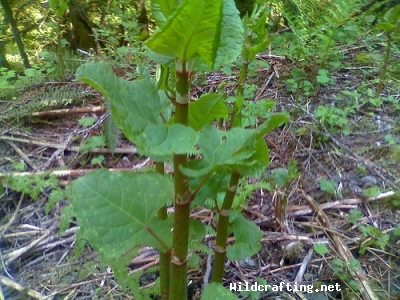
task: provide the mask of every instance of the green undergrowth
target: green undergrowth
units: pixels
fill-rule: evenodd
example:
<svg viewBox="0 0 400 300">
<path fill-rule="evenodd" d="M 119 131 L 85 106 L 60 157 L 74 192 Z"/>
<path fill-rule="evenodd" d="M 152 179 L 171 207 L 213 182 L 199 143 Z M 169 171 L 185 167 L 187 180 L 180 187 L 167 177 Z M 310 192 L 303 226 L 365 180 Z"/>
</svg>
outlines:
<svg viewBox="0 0 400 300">
<path fill-rule="evenodd" d="M 357 129 L 352 121 L 361 110 L 371 120 L 385 110 L 386 117 L 396 117 L 400 108 L 396 93 L 398 86 L 399 5 L 387 10 L 377 6 L 355 13 L 355 8 L 364 5 L 364 1 L 323 1 L 317 7 L 314 0 L 273 2 L 257 1 L 253 9 L 241 18 L 232 0 L 202 1 L 196 6 L 190 1 L 169 1 L 155 0 L 149 8 L 158 28 L 147 40 L 135 23 L 128 22 L 128 15 L 120 16 L 126 29 L 132 28 L 127 45 L 121 46 L 110 28 L 95 31 L 97 38 L 104 38 L 108 45 L 102 55 L 81 66 L 82 60 L 74 55 L 42 52 L 43 65 L 26 71 L 25 77 L 5 69 L 1 70 L 0 85 L 3 98 L 16 100 L 19 90 L 45 82 L 48 75 L 73 72 L 78 67 L 76 79 L 89 85 L 105 96 L 107 109 L 113 116 L 106 121 L 104 134 L 90 137 L 81 145 L 83 166 L 89 162 L 90 149 L 107 146 L 113 151 L 121 133 L 137 147 L 139 154 L 156 162 L 156 167 L 142 171 L 110 172 L 106 170 L 96 170 L 78 179 L 66 190 L 60 189 L 54 177 L 24 177 L 8 179 L 8 183 L 15 190 L 29 195 L 36 200 L 40 194 L 49 192 L 47 214 L 58 200 L 72 198 L 72 205 L 65 208 L 60 229 L 66 229 L 74 217 L 81 227 L 80 242 L 87 241 L 99 255 L 103 265 L 110 265 L 119 284 L 137 299 L 187 299 L 187 269 L 199 267 L 204 255 L 215 255 L 210 283 L 205 286 L 202 299 L 218 297 L 237 299 L 237 295 L 223 287 L 224 267 L 226 259 L 235 261 L 251 257 L 260 250 L 261 229 L 244 217 L 243 208 L 254 191 L 261 189 L 283 195 L 275 204 L 275 218 L 283 224 L 291 185 L 300 175 L 296 161 L 291 159 L 286 167 L 269 170 L 269 150 L 264 138 L 266 134 L 289 121 L 288 112 L 278 112 L 282 105 L 270 99 L 254 100 L 258 86 L 255 82 L 259 68 L 270 68 L 269 63 L 255 58 L 271 46 L 273 53 L 286 58 L 289 68 L 276 82 L 289 96 L 293 96 L 295 108 L 290 113 L 296 116 L 306 111 L 333 134 L 347 136 Z M 398 235 L 398 228 L 391 234 L 358 222 L 359 213 L 352 211 L 348 221 L 359 230 L 362 241 L 357 253 L 362 256 L 373 247 L 386 251 L 391 238 Z M 143 273 L 128 274 L 127 265 L 144 244 L 160 251 L 160 265 L 145 272 L 157 274 L 155 282 L 147 282 Z M 206 84 L 206 75 L 216 71 L 237 76 L 237 82 L 223 80 L 215 91 L 202 94 L 194 101 L 189 94 L 194 86 Z M 359 260 L 347 263 L 335 259 L 330 266 L 338 277 L 355 294 L 359 289 L 348 271 L 359 267 Z M 399 156 L 398 119 L 384 138 L 390 146 L 394 159 Z M 190 212 L 199 208 L 213 210 L 215 227 L 190 217 Z M 337 182 L 321 179 L 318 185 L 328 200 L 337 196 Z M 309 101 L 338 86 L 328 102 L 315 100 L 310 107 Z M 330 140 L 315 123 L 317 144 Z M 216 249 L 210 249 L 203 242 L 206 234 L 215 237 Z M 92 165 L 102 167 L 105 159 L 101 154 L 90 159 Z M 87 128 L 94 124 L 94 118 L 82 118 L 78 123 Z M 366 191 L 365 197 L 375 196 L 381 190 L 375 187 Z M 173 174 L 164 175 L 164 162 L 172 166 Z M 361 81 L 341 83 L 345 77 L 366 79 Z M 328 249 L 318 245 L 314 251 L 323 256 Z M 235 236 L 235 244 L 227 245 L 227 236 Z M 309 134 L 305 126 L 297 129 L 298 134 Z M 286 25 L 290 30 L 278 34 L 272 29 L 283 29 Z M 174 206 L 174 213 L 167 212 L 167 206 Z M 146 284 L 153 285 L 149 290 L 142 287 Z M 392 198 L 392 205 L 398 205 L 397 200 Z M 125 79 L 118 76 L 122 69 Z M 254 294 L 252 300 L 262 296 Z M 60 69 L 61 57 L 64 69 Z M 16 163 L 15 167 L 26 168 Z"/>
</svg>

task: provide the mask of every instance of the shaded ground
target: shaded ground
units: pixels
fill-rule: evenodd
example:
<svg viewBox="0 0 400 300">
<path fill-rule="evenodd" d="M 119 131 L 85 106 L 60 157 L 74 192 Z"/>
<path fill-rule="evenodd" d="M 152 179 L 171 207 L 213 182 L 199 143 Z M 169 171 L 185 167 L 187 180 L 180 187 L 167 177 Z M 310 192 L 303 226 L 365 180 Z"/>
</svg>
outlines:
<svg viewBox="0 0 400 300">
<path fill-rule="evenodd" d="M 291 292 L 278 294 L 272 291 L 260 295 L 260 299 L 361 299 L 367 297 L 350 293 L 350 287 L 358 275 L 367 280 L 366 286 L 382 299 L 395 299 L 400 293 L 400 238 L 393 233 L 400 222 L 399 197 L 389 192 L 398 190 L 400 174 L 399 123 L 395 102 L 386 102 L 375 107 L 369 103 L 360 103 L 360 107 L 347 118 L 352 132 L 346 136 L 327 123 L 321 124 L 315 117 L 315 109 L 320 105 L 339 108 L 347 104 L 337 96 L 341 90 L 354 90 L 366 81 L 362 68 L 341 69 L 335 76 L 336 84 L 327 88 L 321 87 L 310 95 L 296 101 L 294 94 L 288 93 L 284 82 L 285 74 L 294 66 L 284 58 L 264 55 L 258 58 L 271 64 L 271 69 L 259 69 L 250 80 L 257 85 L 255 102 L 265 99 L 274 99 L 278 104 L 278 109 L 290 111 L 293 118 L 288 126 L 275 131 L 266 137 L 271 153 L 271 164 L 263 179 L 257 183 L 267 183 L 271 169 L 287 167 L 291 157 L 296 160 L 300 174 L 287 189 L 275 187 L 270 190 L 259 188 L 249 192 L 248 206 L 243 208 L 247 217 L 263 229 L 262 250 L 254 257 L 238 262 L 229 262 L 226 267 L 225 284 L 264 279 L 270 284 L 301 282 L 308 284 L 340 284 L 342 292 L 321 293 Z M 44 188 L 36 201 L 25 195 L 9 189 L 0 197 L 0 237 L 1 255 L 0 290 L 6 299 L 134 299 L 123 293 L 114 280 L 112 270 L 102 265 L 90 247 L 77 240 L 78 224 L 69 223 L 65 232 L 58 234 L 61 212 L 68 199 L 57 202 L 47 215 L 50 188 Z M 122 138 L 113 157 L 106 148 L 94 145 L 90 152 L 82 154 L 83 141 L 102 132 L 102 124 L 107 117 L 101 96 L 79 83 L 71 81 L 66 84 L 38 82 L 25 91 L 21 90 L 26 106 L 34 99 L 41 103 L 39 108 L 21 111 L 18 116 L 5 114 L 10 110 L 7 102 L 1 105 L 0 168 L 1 173 L 17 173 L 18 169 L 33 173 L 58 170 L 57 176 L 62 187 L 88 170 L 100 166 L 110 168 L 139 168 L 154 164 L 149 160 L 137 155 L 133 146 Z M 225 80 L 227 93 L 234 89 L 235 77 L 218 74 L 207 75 L 205 85 L 199 85 L 193 91 L 193 96 L 215 89 Z M 144 249 L 142 256 L 135 259 L 130 266 L 133 272 L 141 272 L 157 263 L 157 255 L 150 249 Z M 194 298 L 202 283 L 200 279 L 209 267 L 205 256 L 200 270 L 188 272 L 193 283 L 190 287 Z M 278 231 L 274 216 L 274 204 L 288 198 L 287 213 Z M 58 86 L 67 86 L 62 96 L 53 97 L 64 100 L 43 104 L 41 95 Z M 359 261 L 362 274 L 351 274 L 334 260 L 347 261 L 353 258 Z M 369 232 L 363 234 L 359 226 L 349 223 L 349 211 L 356 208 L 363 213 L 357 217 L 357 224 L 371 225 Z M 379 187 L 382 192 L 376 197 L 365 197 L 363 191 L 372 186 Z M 85 128 L 77 122 L 83 116 L 95 117 L 95 123 Z M 330 251 L 322 256 L 313 250 L 313 244 L 326 244 Z M 210 221 L 211 213 L 203 210 L 194 214 L 198 218 Z M 333 191 L 321 190 L 320 179 L 329 180 Z M 392 95 L 397 103 L 400 98 L 398 93 L 387 88 L 384 95 Z M 104 161 L 91 163 L 92 158 L 104 155 Z M 249 179 L 242 187 L 252 188 L 253 179 Z M 75 255 L 75 247 L 81 247 L 80 255 Z M 358 251 L 364 248 L 365 252 L 362 256 Z"/>
</svg>

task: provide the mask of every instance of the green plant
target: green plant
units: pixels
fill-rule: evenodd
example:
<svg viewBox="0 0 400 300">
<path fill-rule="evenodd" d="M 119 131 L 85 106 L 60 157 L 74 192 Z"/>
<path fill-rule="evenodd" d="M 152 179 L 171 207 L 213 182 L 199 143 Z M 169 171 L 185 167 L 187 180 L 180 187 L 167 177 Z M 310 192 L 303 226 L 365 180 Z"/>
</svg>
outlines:
<svg viewBox="0 0 400 300">
<path fill-rule="evenodd" d="M 191 205 L 204 206 L 207 199 L 214 199 L 214 206 L 218 216 L 215 250 L 211 284 L 206 285 L 201 298 L 210 299 L 217 295 L 231 299 L 237 298 L 222 286 L 225 256 L 235 260 L 253 255 L 261 248 L 258 242 L 263 235 L 257 226 L 243 217 L 238 211 L 231 213 L 232 207 L 240 178 L 261 172 L 269 163 L 268 149 L 263 136 L 289 119 L 286 113 L 272 114 L 257 129 L 243 128 L 242 118 L 243 96 L 248 66 L 258 52 L 267 47 L 265 24 L 267 14 L 261 6 L 243 20 L 243 25 L 233 0 L 213 0 L 173 2 L 162 0 L 153 2 L 153 16 L 161 28 L 145 43 L 148 56 L 161 65 L 156 81 L 147 75 L 146 68 L 139 69 L 138 80 L 128 81 L 117 78 L 105 63 L 90 63 L 78 68 L 77 77 L 103 93 L 110 102 L 112 118 L 128 139 L 135 143 L 139 153 L 150 157 L 156 161 L 156 172 L 110 172 L 106 170 L 94 171 L 75 181 L 72 187 L 73 208 L 82 230 L 82 234 L 99 253 L 102 259 L 112 266 L 115 275 L 123 287 L 129 287 L 137 299 L 148 298 L 149 292 L 139 287 L 138 276 L 128 276 L 127 263 L 137 251 L 139 246 L 144 244 L 157 248 L 160 252 L 160 279 L 157 291 L 150 292 L 160 294 L 162 299 L 187 299 L 187 265 L 195 255 L 190 241 L 201 242 L 206 232 L 205 227 L 201 222 L 190 217 Z M 243 60 L 234 108 L 230 114 L 222 95 L 213 93 L 204 95 L 194 102 L 190 102 L 189 93 L 194 72 L 202 70 L 217 70 L 235 60 L 241 52 Z M 164 174 L 163 163 L 172 160 L 174 172 L 173 178 Z M 213 126 L 215 120 L 225 119 L 230 128 L 225 130 Z M 227 247 L 227 238 L 232 232 L 236 239 L 235 244 Z M 171 202 L 174 206 L 174 215 L 167 214 L 166 206 Z M 246 29 L 246 42 L 243 46 L 243 27 Z"/>
<path fill-rule="evenodd" d="M 315 113 L 315 117 L 330 128 L 335 131 L 339 131 L 343 133 L 348 135 L 350 132 L 349 121 L 349 117 L 350 113 L 354 112 L 354 109 L 350 107 L 344 108 L 339 108 L 332 106 L 327 106 L 321 105 L 316 109 Z"/>
<path fill-rule="evenodd" d="M 378 186 L 374 185 L 370 187 L 365 189 L 363 193 L 365 197 L 374 197 L 380 194 L 381 192 L 380 188 Z"/>
<path fill-rule="evenodd" d="M 329 71 L 325 69 L 319 69 L 318 72 L 318 74 L 316 78 L 317 82 L 321 84 L 325 84 L 334 83 L 334 81 L 329 75 L 328 77 Z"/>
<path fill-rule="evenodd" d="M 275 101 L 262 99 L 263 100 L 256 101 L 258 102 L 251 101 L 245 104 L 242 110 L 242 123 L 243 127 L 248 127 L 246 126 L 255 127 L 258 125 L 259 119 L 263 120 L 268 118 L 271 114 L 270 110 L 274 107 L 275 103 Z"/>
<path fill-rule="evenodd" d="M 284 74 L 284 80 L 287 90 L 294 94 L 296 104 L 301 101 L 306 97 L 315 95 L 318 90 L 319 85 L 323 87 L 335 82 L 326 69 L 339 69 L 343 64 L 343 60 L 340 54 L 341 52 L 339 48 L 342 43 L 354 44 L 359 38 L 359 29 L 356 24 L 351 18 L 343 20 L 343 16 L 351 14 L 353 9 L 346 0 L 330 1 L 300 0 L 292 0 L 290 1 L 284 1 L 282 10 L 286 20 L 285 25 L 290 27 L 291 31 L 276 37 L 276 42 L 277 51 L 282 51 L 281 54 L 290 59 L 294 66 L 291 70 L 290 75 Z"/>
<path fill-rule="evenodd" d="M 102 166 L 101 164 L 105 159 L 103 155 L 98 155 L 100 156 L 93 157 L 91 160 L 91 164 L 94 165 L 98 164 L 98 165 Z"/>
<path fill-rule="evenodd" d="M 319 178 L 320 189 L 325 192 L 329 195 L 334 195 L 336 191 L 336 189 L 338 185 L 338 183 L 334 181 L 330 181 L 322 178 L 320 180 Z"/>
<path fill-rule="evenodd" d="M 325 244 L 319 243 L 318 244 L 314 244 L 313 247 L 314 251 L 320 255 L 322 255 L 322 256 L 329 252 L 329 250 Z"/>
<path fill-rule="evenodd" d="M 84 117 L 80 119 L 79 118 L 78 122 L 81 126 L 85 127 L 89 127 L 93 125 L 95 123 L 96 119 L 93 117 Z"/>
<path fill-rule="evenodd" d="M 344 262 L 340 260 L 335 258 L 332 262 L 333 266 L 333 269 L 338 276 L 340 280 L 349 286 L 351 290 L 355 291 L 359 291 L 359 286 L 355 280 L 352 277 L 349 272 L 355 269 L 360 267 L 360 262 L 354 258 L 350 259 L 348 263 L 344 263 Z"/>
<path fill-rule="evenodd" d="M 92 148 L 107 146 L 112 154 L 117 146 L 119 141 L 119 135 L 120 133 L 118 128 L 115 124 L 109 115 L 103 123 L 103 130 L 104 134 L 100 136 L 89 137 L 81 147 L 81 151 L 84 153 L 89 152 Z M 78 120 L 79 124 L 84 127 L 89 127 L 96 123 L 96 119 L 92 117 L 85 117 Z M 107 112 L 110 112 L 110 105 L 108 100 L 105 101 Z M 95 163 L 100 163 L 97 159 Z M 104 156 L 101 160 L 102 161 L 104 160 Z"/>
<path fill-rule="evenodd" d="M 48 197 L 48 201 L 46 204 L 45 212 L 48 213 L 53 208 L 56 203 L 62 199 L 66 199 L 69 192 L 68 189 L 61 189 L 59 184 L 58 179 L 55 175 L 44 176 L 46 175 L 36 175 L 34 176 L 8 176 L 5 182 L 15 191 L 23 193 L 26 195 L 30 196 L 33 200 L 37 201 L 41 193 L 45 193 Z"/>
<path fill-rule="evenodd" d="M 391 54 L 392 48 L 392 43 L 399 39 L 400 25 L 400 4 L 390 9 L 384 16 L 384 21 L 378 24 L 378 28 L 379 28 L 385 32 L 387 39 L 387 43 L 385 51 L 383 63 L 380 72 L 379 82 L 377 88 L 375 96 L 378 98 L 382 90 L 386 81 L 387 71 Z"/>
<path fill-rule="evenodd" d="M 18 171 L 22 171 L 26 170 L 26 166 L 25 162 L 21 160 L 22 161 L 11 161 L 11 165 L 14 169 Z"/>
<path fill-rule="evenodd" d="M 297 103 L 300 98 L 300 93 L 303 95 L 309 96 L 315 89 L 315 87 L 313 83 L 306 78 L 310 78 L 309 77 L 305 69 L 296 67 L 292 69 L 291 74 L 291 78 L 285 80 L 286 85 L 289 92 L 293 92 L 296 94 L 295 98 Z"/>
<path fill-rule="evenodd" d="M 15 89 L 14 85 L 11 84 L 11 80 L 16 78 L 16 72 L 3 67 L 1 67 L 0 70 L 0 91 L 1 89 L 3 95 L 4 91 L 2 90 L 11 90 Z"/>
<path fill-rule="evenodd" d="M 293 181 L 299 174 L 297 167 L 297 162 L 292 158 L 289 163 L 287 168 L 276 168 L 271 171 L 271 175 L 266 178 L 268 182 L 272 182 L 275 186 L 278 191 L 277 196 L 275 200 L 274 206 L 275 210 L 275 230 L 286 231 L 286 224 L 285 226 L 286 218 L 286 209 L 288 201 L 290 186 Z"/>
<path fill-rule="evenodd" d="M 370 247 L 377 246 L 382 250 L 385 250 L 390 238 L 390 235 L 382 232 L 381 230 L 371 225 L 365 225 L 361 224 L 356 220 L 362 217 L 362 213 L 358 210 L 351 210 L 349 214 L 349 222 L 357 226 L 361 232 L 361 236 L 362 240 L 360 244 L 359 252 L 362 256 Z"/>
<path fill-rule="evenodd" d="M 106 146 L 106 143 L 104 135 L 99 135 L 101 136 L 92 136 L 87 139 L 84 144 L 80 147 L 82 152 L 84 153 L 88 153 L 91 150 L 95 148 L 102 147 Z"/>
</svg>

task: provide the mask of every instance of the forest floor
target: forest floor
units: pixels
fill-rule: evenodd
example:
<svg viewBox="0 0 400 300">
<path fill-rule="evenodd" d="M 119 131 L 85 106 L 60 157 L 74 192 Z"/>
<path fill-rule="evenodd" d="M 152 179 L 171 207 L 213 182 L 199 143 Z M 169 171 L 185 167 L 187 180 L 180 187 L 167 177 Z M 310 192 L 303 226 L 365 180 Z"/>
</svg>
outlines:
<svg viewBox="0 0 400 300">
<path fill-rule="evenodd" d="M 382 93 L 395 99 L 375 105 L 360 98 L 358 108 L 345 115 L 342 123 L 338 110 L 327 110 L 324 124 L 314 113 L 319 106 L 346 110 L 346 101 L 339 97 L 342 90 L 355 91 L 371 80 L 365 77 L 365 68 L 361 66 L 344 67 L 332 75 L 336 84 L 318 87 L 306 96 L 288 92 L 285 80 L 294 64 L 283 56 L 262 55 L 257 58 L 269 64 L 271 68 L 259 68 L 249 80 L 257 86 L 253 102 L 263 99 L 276 100 L 278 110 L 288 111 L 291 115 L 290 123 L 265 137 L 270 149 L 271 163 L 260 182 L 267 183 L 272 169 L 286 168 L 292 158 L 296 161 L 299 174 L 287 188 L 274 187 L 270 190 L 259 188 L 249 192 L 244 214 L 263 230 L 262 248 L 256 256 L 237 262 L 227 262 L 225 284 L 264 279 L 269 284 L 291 283 L 296 282 L 315 285 L 340 283 L 341 291 L 326 293 L 308 293 L 304 291 L 278 293 L 271 291 L 260 294 L 258 299 L 394 299 L 400 295 L 400 199 L 397 193 L 400 185 L 400 122 L 397 104 L 400 100 L 400 88 L 387 86 Z M 107 116 L 102 96 L 80 83 L 70 80 L 66 83 L 43 81 L 35 82 L 18 90 L 21 113 L 4 118 L 8 103 L 0 103 L 0 113 L 3 117 L 0 126 L 0 172 L 20 178 L 23 171 L 27 177 L 41 172 L 47 176 L 51 173 L 56 174 L 60 187 L 65 187 L 75 178 L 94 168 L 131 169 L 154 165 L 151 160 L 137 155 L 133 145 L 121 138 L 113 156 L 103 144 L 92 139 L 85 152 L 83 144 L 90 138 L 101 135 L 103 123 Z M 71 222 L 63 233 L 58 231 L 62 210 L 68 202 L 68 198 L 49 206 L 51 188 L 45 187 L 39 192 L 35 201 L 28 195 L 8 188 L 0 197 L 0 295 L 5 299 L 134 299 L 122 290 L 114 280 L 112 270 L 100 263 L 97 254 L 87 245 L 77 242 L 78 224 Z M 236 77 L 214 72 L 205 76 L 192 92 L 194 98 L 210 90 L 215 90 L 223 82 L 228 93 L 234 89 Z M 150 249 L 144 249 L 142 257 L 134 258 L 129 268 L 134 272 L 143 272 L 157 264 L 157 255 Z M 190 270 L 189 275 L 193 299 L 203 283 L 200 279 L 207 270 L 206 255 L 199 270 Z M 70 101 L 49 103 L 34 111 L 21 111 L 36 99 L 42 100 L 55 91 L 59 93 L 57 97 Z M 286 216 L 278 231 L 275 220 L 274 204 L 287 198 Z M 195 212 L 194 217 L 211 222 L 211 211 Z M 79 121 L 84 117 L 92 117 L 95 123 L 85 127 Z M 249 111 L 249 122 L 256 126 L 260 119 L 253 119 L 257 113 Z M 326 244 L 327 253 L 317 253 L 315 245 Z M 247 182 L 242 182 L 243 189 L 251 187 L 255 180 L 249 177 Z M 349 48 L 344 55 L 349 61 L 355 54 Z M 350 270 L 339 263 L 349 262 Z M 75 249 L 78 245 L 81 249 L 77 256 Z M 30 182 L 32 189 L 39 184 Z M 352 288 L 359 289 L 359 293 L 352 292 Z M 343 134 L 344 127 L 351 129 Z"/>
</svg>

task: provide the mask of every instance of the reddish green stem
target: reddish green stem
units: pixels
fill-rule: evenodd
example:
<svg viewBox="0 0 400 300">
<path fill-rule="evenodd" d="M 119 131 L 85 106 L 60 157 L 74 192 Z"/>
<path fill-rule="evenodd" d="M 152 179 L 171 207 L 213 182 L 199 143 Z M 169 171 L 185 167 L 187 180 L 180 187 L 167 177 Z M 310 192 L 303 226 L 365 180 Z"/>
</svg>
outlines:
<svg viewBox="0 0 400 300">
<path fill-rule="evenodd" d="M 187 299 L 187 263 L 189 239 L 190 204 L 191 196 L 188 178 L 182 172 L 180 168 L 187 166 L 188 159 L 186 154 L 173 154 L 175 199 L 174 204 L 175 213 L 174 214 L 173 237 L 171 264 L 170 300 L 180 300 Z M 175 123 L 184 125 L 188 124 L 189 83 L 189 73 L 186 68 L 186 63 L 183 61 L 177 61 L 176 68 L 176 90 Z"/>
<path fill-rule="evenodd" d="M 159 257 L 160 261 L 159 265 L 160 271 L 160 288 L 161 300 L 169 300 L 170 277 L 171 259 L 171 254 L 169 250 L 164 252 L 160 252 Z M 159 210 L 158 215 L 161 220 L 166 220 L 168 216 L 167 211 L 167 206 L 164 206 Z M 156 171 L 164 176 L 164 162 L 156 162 Z"/>
<path fill-rule="evenodd" d="M 228 236 L 229 220 L 231 209 L 238 185 L 240 177 L 240 173 L 234 171 L 231 176 L 229 184 L 222 206 L 220 210 L 217 231 L 214 261 L 214 263 L 211 281 L 214 282 L 222 283 L 224 272 L 224 267 L 226 255 L 226 249 Z"/>
</svg>

